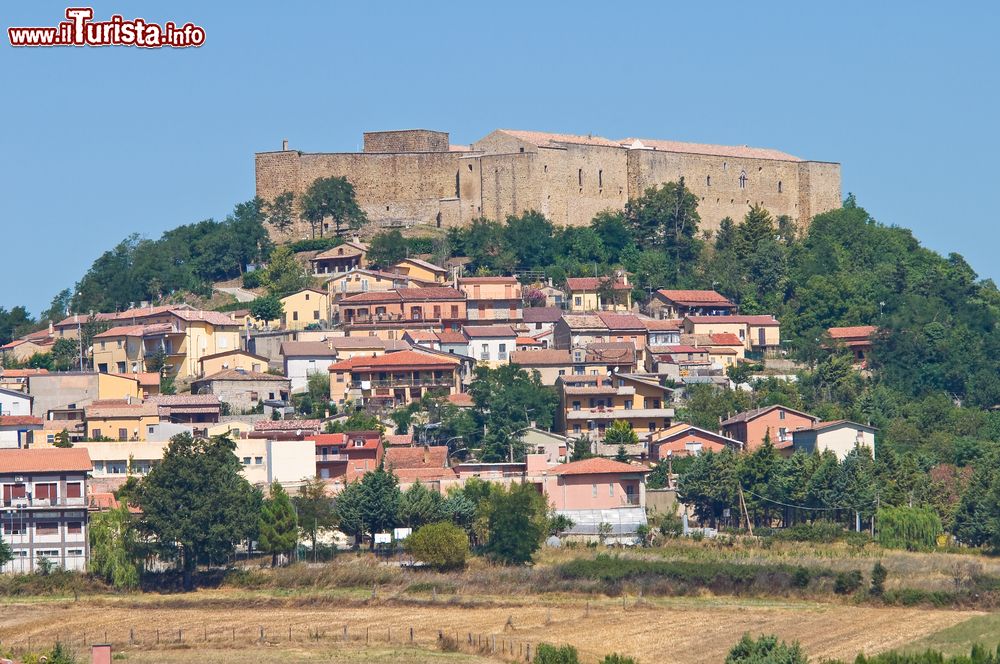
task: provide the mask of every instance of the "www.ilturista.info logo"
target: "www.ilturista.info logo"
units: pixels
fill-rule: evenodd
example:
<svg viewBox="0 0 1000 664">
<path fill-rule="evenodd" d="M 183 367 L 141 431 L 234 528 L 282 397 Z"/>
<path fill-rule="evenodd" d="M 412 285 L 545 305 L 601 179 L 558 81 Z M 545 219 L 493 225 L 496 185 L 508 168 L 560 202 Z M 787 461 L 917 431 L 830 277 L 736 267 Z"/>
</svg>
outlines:
<svg viewBox="0 0 1000 664">
<path fill-rule="evenodd" d="M 8 27 L 9 44 L 16 47 L 93 46 L 132 46 L 146 48 L 175 48 L 198 47 L 205 43 L 205 29 L 189 22 L 180 27 L 171 21 L 161 25 L 138 18 L 127 20 L 120 15 L 114 15 L 107 21 L 92 21 L 94 13 L 91 7 L 73 7 L 65 9 L 66 20 L 53 27 Z"/>
</svg>

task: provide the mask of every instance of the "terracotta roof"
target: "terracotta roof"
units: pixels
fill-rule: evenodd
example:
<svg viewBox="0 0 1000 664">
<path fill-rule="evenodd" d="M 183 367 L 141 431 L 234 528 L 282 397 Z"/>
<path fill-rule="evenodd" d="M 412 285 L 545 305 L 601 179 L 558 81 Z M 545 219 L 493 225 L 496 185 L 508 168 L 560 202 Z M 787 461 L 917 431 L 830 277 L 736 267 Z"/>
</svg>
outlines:
<svg viewBox="0 0 1000 664">
<path fill-rule="evenodd" d="M 459 285 L 466 284 L 509 284 L 513 285 L 518 283 L 517 278 L 512 276 L 472 276 L 468 277 L 460 277 L 458 280 Z"/>
<path fill-rule="evenodd" d="M 787 407 L 776 404 L 742 412 L 737 414 L 721 423 L 722 426 L 749 421 L 752 420 L 773 410 L 781 408 L 787 411 L 809 419 L 815 422 L 818 418 L 810 414 Z"/>
<path fill-rule="evenodd" d="M 347 244 L 341 244 L 323 251 L 309 260 L 314 261 L 327 259 L 344 258 L 348 258 L 362 255 L 364 251 L 357 247 Z"/>
<path fill-rule="evenodd" d="M 41 418 L 32 416 L 16 415 L 0 415 L 0 427 L 19 426 L 40 426 L 44 423 Z"/>
<path fill-rule="evenodd" d="M 724 324 L 746 324 L 756 326 L 778 326 L 780 322 L 771 315 L 721 315 L 717 316 L 689 316 L 685 318 L 695 324 L 709 324 L 713 323 Z"/>
<path fill-rule="evenodd" d="M 212 325 L 219 326 L 237 326 L 240 324 L 228 314 L 221 312 L 199 310 L 177 309 L 170 312 L 171 314 L 188 322 L 206 322 Z"/>
<path fill-rule="evenodd" d="M 683 319 L 660 319 L 640 318 L 641 322 L 646 329 L 650 331 L 670 331 L 681 330 L 683 323 Z"/>
<path fill-rule="evenodd" d="M 346 443 L 346 434 L 342 433 L 322 433 L 320 434 L 315 434 L 305 437 L 305 440 L 315 441 L 317 444 L 334 445 L 342 445 Z"/>
<path fill-rule="evenodd" d="M 404 333 L 404 337 L 408 337 L 414 341 L 426 341 L 435 342 L 440 341 L 437 333 L 429 330 L 409 330 Z"/>
<path fill-rule="evenodd" d="M 620 148 L 622 147 L 620 142 L 597 136 L 589 135 L 579 135 L 522 130 L 501 129 L 497 131 L 507 134 L 527 143 L 540 147 L 557 147 L 561 143 Z"/>
<path fill-rule="evenodd" d="M 335 350 L 343 350 L 358 349 L 377 348 L 381 346 L 384 348 L 390 343 L 375 336 L 359 336 L 355 337 L 328 337 L 324 343 L 325 343 Z M 296 342 L 300 344 L 305 342 Z"/>
<path fill-rule="evenodd" d="M 94 335 L 94 339 L 110 338 L 126 336 L 127 337 L 140 337 L 150 335 L 164 334 L 173 332 L 178 334 L 181 332 L 175 329 L 170 323 L 158 323 L 150 325 L 141 325 L 119 326 L 113 327 L 101 333 Z"/>
<path fill-rule="evenodd" d="M 732 446 L 739 448 L 744 447 L 742 442 L 724 435 L 714 432 L 686 423 L 677 423 L 667 429 L 655 432 L 651 436 L 651 442 L 660 442 L 688 432 L 693 431 Z"/>
<path fill-rule="evenodd" d="M 528 346 L 541 346 L 543 345 L 541 341 L 533 337 L 529 336 L 517 336 L 515 341 L 516 345 L 521 346 L 523 345 Z"/>
<path fill-rule="evenodd" d="M 337 356 L 337 351 L 333 349 L 325 342 L 313 341 L 293 341 L 289 342 L 282 342 L 280 348 L 280 354 L 285 357 L 320 357 L 333 358 Z"/>
<path fill-rule="evenodd" d="M 318 431 L 321 426 L 321 421 L 317 419 L 310 419 L 306 420 L 259 420 L 254 423 L 254 431 L 295 431 L 299 430 L 308 431 Z"/>
<path fill-rule="evenodd" d="M 48 369 L 41 368 L 37 369 L 3 369 L 0 373 L 0 377 L 7 378 L 17 378 L 49 373 Z"/>
<path fill-rule="evenodd" d="M 413 444 L 413 433 L 408 434 L 392 434 L 385 437 L 387 445 L 408 446 Z"/>
<path fill-rule="evenodd" d="M 394 469 L 411 468 L 443 468 L 447 466 L 448 446 L 440 446 L 426 447 L 420 446 L 418 447 L 390 447 L 386 449 L 384 460 L 386 467 Z"/>
<path fill-rule="evenodd" d="M 465 344 L 469 341 L 461 332 L 453 330 L 445 330 L 437 333 L 436 334 L 441 343 L 448 344 Z"/>
<path fill-rule="evenodd" d="M 463 329 L 464 334 L 471 339 L 478 338 L 516 337 L 517 336 L 513 329 L 510 325 L 465 325 Z"/>
<path fill-rule="evenodd" d="M 557 307 L 528 307 L 523 309 L 522 319 L 526 323 L 550 322 L 553 323 L 557 321 L 561 318 L 563 313 L 561 309 Z"/>
<path fill-rule="evenodd" d="M 646 473 L 650 472 L 648 468 L 620 462 L 600 457 L 595 457 L 588 459 L 562 464 L 550 470 L 551 475 L 613 474 L 624 473 Z"/>
<path fill-rule="evenodd" d="M 584 347 L 587 362 L 598 362 L 633 363 L 635 360 L 635 346 L 629 342 L 593 342 Z"/>
<path fill-rule="evenodd" d="M 451 403 L 461 408 L 469 408 L 474 407 L 474 402 L 471 396 L 467 393 L 454 393 L 447 396 L 447 400 Z"/>
<path fill-rule="evenodd" d="M 31 473 L 65 471 L 89 472 L 93 469 L 88 451 L 84 448 L 36 448 L 34 449 L 0 449 L 0 473 L 8 474 L 15 473 Z"/>
<path fill-rule="evenodd" d="M 234 349 L 232 350 L 224 351 L 202 356 L 199 360 L 200 363 L 205 360 L 234 355 L 243 355 L 266 362 L 269 358 L 265 356 L 257 354 L 241 349 Z"/>
<path fill-rule="evenodd" d="M 803 159 L 778 150 L 745 146 L 729 146 L 654 139 L 626 138 L 619 143 L 631 149 L 655 149 L 656 151 L 673 152 L 754 159 L 762 159 L 799 162 Z"/>
<path fill-rule="evenodd" d="M 294 296 L 307 291 L 315 293 L 322 295 L 328 295 L 328 292 L 324 289 L 312 287 L 307 287 L 295 292 L 280 298 L 282 302 L 283 301 Z"/>
<path fill-rule="evenodd" d="M 834 339 L 867 339 L 874 335 L 879 329 L 875 326 L 868 325 L 866 326 L 832 327 L 827 330 L 830 337 Z"/>
<path fill-rule="evenodd" d="M 397 266 L 405 262 L 409 262 L 431 271 L 442 273 L 447 273 L 446 269 L 415 257 L 409 257 L 396 264 Z"/>
<path fill-rule="evenodd" d="M 396 289 L 403 301 L 421 301 L 444 300 L 465 300 L 465 294 L 460 291 L 450 287 L 432 287 L 404 288 Z"/>
<path fill-rule="evenodd" d="M 182 406 L 211 405 L 219 405 L 219 400 L 217 395 L 209 394 L 200 395 L 196 394 L 182 394 L 180 395 L 153 395 L 146 401 L 149 403 L 154 403 L 159 406 L 175 407 Z"/>
<path fill-rule="evenodd" d="M 510 354 L 510 363 L 526 367 L 541 366 L 562 366 L 571 364 L 572 357 L 570 351 L 566 350 L 548 349 L 540 349 L 536 350 L 515 351 Z"/>
<path fill-rule="evenodd" d="M 149 402 L 137 402 L 129 403 L 123 400 L 116 401 L 108 400 L 102 400 L 91 404 L 85 408 L 85 418 L 90 419 L 129 418 L 151 417 L 158 416 L 159 412 L 157 405 Z"/>
<path fill-rule="evenodd" d="M 640 319 L 636 316 L 632 314 L 611 313 L 607 312 L 601 312 L 596 315 L 605 325 L 608 329 L 613 331 L 624 330 L 645 331 L 645 327 Z"/>
<path fill-rule="evenodd" d="M 565 314 L 562 319 L 565 324 L 571 328 L 585 328 L 606 330 L 607 328 L 602 319 L 595 314 Z"/>
<path fill-rule="evenodd" d="M 571 291 L 592 290 L 597 290 L 603 282 L 611 280 L 607 277 L 570 277 L 565 279 L 567 289 Z M 632 286 L 629 285 L 620 280 L 616 280 L 613 285 L 615 290 L 631 290 Z"/>
<path fill-rule="evenodd" d="M 343 298 L 338 302 L 339 306 L 356 304 L 377 303 L 397 303 L 403 301 L 396 290 L 387 290 L 385 291 L 371 291 L 360 293 Z"/>
<path fill-rule="evenodd" d="M 738 335 L 731 333 L 717 333 L 710 335 L 711 342 L 713 345 L 726 346 L 744 346 L 744 342 L 739 339 Z"/>
<path fill-rule="evenodd" d="M 694 306 L 716 304 L 734 306 L 732 302 L 727 298 L 714 290 L 681 290 L 661 289 L 656 292 L 666 299 L 675 303 L 687 306 Z"/>
<path fill-rule="evenodd" d="M 698 347 L 691 345 L 682 345 L 673 345 L 653 346 L 649 348 L 650 352 L 655 354 L 668 353 L 707 353 L 709 349 L 702 347 Z"/>
<path fill-rule="evenodd" d="M 405 350 L 373 357 L 365 357 L 359 356 L 347 359 L 330 365 L 329 371 L 361 370 L 371 368 L 413 367 L 430 368 L 438 367 L 450 369 L 459 364 L 459 360 L 445 356 L 412 350 Z"/>
<path fill-rule="evenodd" d="M 410 483 L 418 481 L 429 481 L 455 478 L 457 474 L 456 470 L 452 468 L 400 468 L 393 471 L 397 478 L 402 483 Z"/>
<path fill-rule="evenodd" d="M 264 381 L 285 382 L 289 381 L 288 377 L 260 372 L 251 371 L 235 368 L 231 368 L 222 370 L 213 374 L 192 382 L 198 383 L 210 381 Z"/>
<path fill-rule="evenodd" d="M 816 422 L 812 425 L 807 427 L 799 427 L 793 430 L 792 433 L 799 431 L 819 431 L 844 425 L 847 425 L 873 431 L 877 430 L 877 428 L 870 425 L 866 425 L 847 420 L 841 419 L 839 420 L 821 422 Z"/>
</svg>

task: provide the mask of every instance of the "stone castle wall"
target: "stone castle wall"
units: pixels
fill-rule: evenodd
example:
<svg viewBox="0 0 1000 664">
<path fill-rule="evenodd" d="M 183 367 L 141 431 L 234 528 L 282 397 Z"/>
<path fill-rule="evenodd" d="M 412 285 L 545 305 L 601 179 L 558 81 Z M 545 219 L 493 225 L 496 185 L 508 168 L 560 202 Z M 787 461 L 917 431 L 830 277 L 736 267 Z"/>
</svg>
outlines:
<svg viewBox="0 0 1000 664">
<path fill-rule="evenodd" d="M 558 225 L 586 226 L 601 211 L 620 208 L 649 188 L 684 177 L 686 186 L 698 197 L 702 230 L 715 230 L 724 216 L 739 221 L 753 203 L 764 205 L 775 217 L 786 214 L 802 226 L 814 215 L 841 206 L 840 165 L 835 163 L 726 156 L 588 144 L 535 145 L 496 131 L 463 151 L 449 151 L 447 133 L 416 130 L 412 131 L 366 133 L 364 153 L 312 154 L 289 150 L 256 154 L 257 195 L 268 201 L 288 190 L 299 196 L 316 177 L 346 176 L 355 187 L 359 203 L 371 220 L 385 225 L 424 224 L 447 226 L 466 224 L 479 217 L 501 220 L 512 214 L 536 209 Z M 301 222 L 288 235 L 295 238 L 307 237 L 311 230 Z"/>
</svg>

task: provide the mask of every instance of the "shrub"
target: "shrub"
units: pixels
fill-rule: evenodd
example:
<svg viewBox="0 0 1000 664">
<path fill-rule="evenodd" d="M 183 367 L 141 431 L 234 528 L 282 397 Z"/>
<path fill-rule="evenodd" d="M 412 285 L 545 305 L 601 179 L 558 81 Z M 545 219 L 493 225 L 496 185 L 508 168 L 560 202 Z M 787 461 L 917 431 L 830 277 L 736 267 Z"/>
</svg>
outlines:
<svg viewBox="0 0 1000 664">
<path fill-rule="evenodd" d="M 792 578 L 792 585 L 798 588 L 804 588 L 808 586 L 811 576 L 809 570 L 804 567 L 800 566 L 795 569 Z"/>
<path fill-rule="evenodd" d="M 468 537 L 464 530 L 453 524 L 444 522 L 425 525 L 408 537 L 405 544 L 406 551 L 412 555 L 418 560 L 435 569 L 441 571 L 464 568 L 469 551 L 469 544 Z"/>
<path fill-rule="evenodd" d="M 261 287 L 261 270 L 254 270 L 244 274 L 242 279 L 243 287 L 249 289 Z"/>
<path fill-rule="evenodd" d="M 755 641 L 749 634 L 745 634 L 742 638 L 730 651 L 725 661 L 726 664 L 807 664 L 808 660 L 797 642 L 789 645 L 772 635 L 762 635 Z"/>
<path fill-rule="evenodd" d="M 638 664 L 638 662 L 635 658 L 629 657 L 615 653 L 607 655 L 601 660 L 600 664 Z"/>
<path fill-rule="evenodd" d="M 880 509 L 877 514 L 878 538 L 880 544 L 888 548 L 904 549 L 913 551 L 934 549 L 937 538 L 942 532 L 942 524 L 937 514 L 930 508 L 897 507 Z"/>
<path fill-rule="evenodd" d="M 538 645 L 536 653 L 533 659 L 533 664 L 579 664 L 579 659 L 577 651 L 574 647 L 567 645 L 558 647 L 544 643 Z"/>
<path fill-rule="evenodd" d="M 863 580 L 862 573 L 856 570 L 838 573 L 835 579 L 834 588 L 834 593 L 845 595 L 854 593 L 861 587 Z"/>
<path fill-rule="evenodd" d="M 883 595 L 885 588 L 885 583 L 888 573 L 887 569 L 882 565 L 881 561 L 877 561 L 874 565 L 871 574 L 871 593 L 874 595 L 879 596 Z"/>
<path fill-rule="evenodd" d="M 802 542 L 823 543 L 832 543 L 844 536 L 845 532 L 842 526 L 836 523 L 827 521 L 816 521 L 810 524 L 799 524 L 774 532 L 773 537 L 778 540 Z"/>
<path fill-rule="evenodd" d="M 322 251 L 339 245 L 343 243 L 342 239 L 338 237 L 321 237 L 323 238 L 304 239 L 289 244 L 291 251 L 295 253 L 310 251 Z"/>
</svg>

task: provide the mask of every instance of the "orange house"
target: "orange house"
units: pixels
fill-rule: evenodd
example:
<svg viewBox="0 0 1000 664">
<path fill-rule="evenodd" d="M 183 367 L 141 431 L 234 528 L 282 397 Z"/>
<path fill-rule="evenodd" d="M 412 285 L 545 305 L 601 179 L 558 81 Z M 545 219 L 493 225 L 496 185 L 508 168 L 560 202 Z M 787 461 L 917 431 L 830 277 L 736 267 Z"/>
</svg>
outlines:
<svg viewBox="0 0 1000 664">
<path fill-rule="evenodd" d="M 447 355 L 410 350 L 370 357 L 358 356 L 329 365 L 331 400 L 342 403 L 350 399 L 366 404 L 371 401 L 394 407 L 406 405 L 432 391 L 442 391 L 448 394 L 456 392 L 458 387 L 458 372 L 460 361 Z"/>
<path fill-rule="evenodd" d="M 694 455 L 709 451 L 717 453 L 729 448 L 735 451 L 740 451 L 744 445 L 741 441 L 685 423 L 679 423 L 667 429 L 656 433 L 651 436 L 649 446 L 649 455 L 651 460 L 658 461 L 665 459 L 669 456 L 676 457 Z"/>
<path fill-rule="evenodd" d="M 722 433 L 743 443 L 746 451 L 753 451 L 763 444 L 765 437 L 769 433 L 772 444 L 779 449 L 791 448 L 792 444 L 792 431 L 813 426 L 819 420 L 815 416 L 780 405 L 773 405 L 740 413 L 722 422 Z"/>
<path fill-rule="evenodd" d="M 458 279 L 458 287 L 466 296 L 468 303 L 468 316 L 470 321 L 520 321 L 522 317 L 522 286 L 515 277 L 493 277 L 466 277 Z"/>
<path fill-rule="evenodd" d="M 467 315 L 465 294 L 455 289 L 447 287 L 423 287 L 419 288 L 403 288 L 380 292 L 367 292 L 341 299 L 338 306 L 340 322 L 348 326 L 378 325 L 391 322 L 406 323 L 432 324 L 441 329 L 458 329 L 465 320 Z"/>
</svg>

